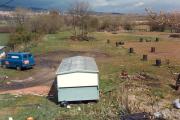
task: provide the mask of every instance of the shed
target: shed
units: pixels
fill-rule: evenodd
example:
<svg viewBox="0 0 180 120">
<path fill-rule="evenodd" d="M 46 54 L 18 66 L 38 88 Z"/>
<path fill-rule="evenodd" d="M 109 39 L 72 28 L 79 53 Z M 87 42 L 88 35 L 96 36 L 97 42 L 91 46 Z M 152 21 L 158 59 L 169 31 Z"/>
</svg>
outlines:
<svg viewBox="0 0 180 120">
<path fill-rule="evenodd" d="M 58 102 L 86 101 L 90 101 L 94 100 L 95 101 L 99 100 L 99 74 L 98 76 L 99 71 L 98 69 L 95 61 L 94 58 L 81 56 L 74 56 L 76 57 L 72 57 L 63 59 L 56 73 L 57 78 Z"/>
</svg>

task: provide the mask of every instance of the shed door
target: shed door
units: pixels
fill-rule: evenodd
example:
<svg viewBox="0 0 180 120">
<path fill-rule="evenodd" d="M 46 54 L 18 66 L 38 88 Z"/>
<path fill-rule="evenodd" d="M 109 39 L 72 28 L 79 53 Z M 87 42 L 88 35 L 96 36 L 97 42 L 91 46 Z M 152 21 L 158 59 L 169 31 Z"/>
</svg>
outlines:
<svg viewBox="0 0 180 120">
<path fill-rule="evenodd" d="M 98 100 L 99 98 L 99 92 L 98 87 L 94 86 L 96 87 L 86 87 L 70 88 L 59 88 L 58 91 L 58 98 L 59 102 L 64 101 L 77 101 L 92 100 Z"/>
</svg>

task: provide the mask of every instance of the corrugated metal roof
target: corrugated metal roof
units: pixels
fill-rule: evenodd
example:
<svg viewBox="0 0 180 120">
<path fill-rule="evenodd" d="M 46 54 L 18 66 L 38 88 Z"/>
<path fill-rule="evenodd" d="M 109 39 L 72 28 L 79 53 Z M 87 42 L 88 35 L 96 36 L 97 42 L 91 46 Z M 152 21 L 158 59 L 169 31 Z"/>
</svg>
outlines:
<svg viewBox="0 0 180 120">
<path fill-rule="evenodd" d="M 74 56 L 76 57 L 72 57 L 63 59 L 56 73 L 57 75 L 60 74 L 65 74 L 77 72 L 82 72 L 95 73 L 99 72 L 95 61 L 94 58 L 81 56 Z"/>
<path fill-rule="evenodd" d="M 5 46 L 0 46 L 0 50 L 5 48 Z"/>
</svg>

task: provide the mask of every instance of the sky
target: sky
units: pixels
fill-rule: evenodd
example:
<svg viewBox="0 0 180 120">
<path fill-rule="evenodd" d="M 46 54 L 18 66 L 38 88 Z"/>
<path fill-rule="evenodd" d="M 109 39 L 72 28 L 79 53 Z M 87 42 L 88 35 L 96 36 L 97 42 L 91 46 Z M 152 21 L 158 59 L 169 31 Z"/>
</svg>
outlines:
<svg viewBox="0 0 180 120">
<path fill-rule="evenodd" d="M 80 0 L 83 1 L 88 1 L 94 11 L 103 12 L 109 12 L 128 13 L 132 13 L 130 12 L 137 13 L 143 13 L 145 10 L 145 8 L 150 8 L 156 11 L 161 11 L 159 10 L 168 11 L 180 11 L 180 0 Z M 56 9 L 65 10 L 69 8 L 70 6 L 75 0 L 14 0 L 8 5 L 19 7 L 32 7 L 50 9 Z M 2 4 L 8 0 L 0 0 L 0 4 Z"/>
</svg>

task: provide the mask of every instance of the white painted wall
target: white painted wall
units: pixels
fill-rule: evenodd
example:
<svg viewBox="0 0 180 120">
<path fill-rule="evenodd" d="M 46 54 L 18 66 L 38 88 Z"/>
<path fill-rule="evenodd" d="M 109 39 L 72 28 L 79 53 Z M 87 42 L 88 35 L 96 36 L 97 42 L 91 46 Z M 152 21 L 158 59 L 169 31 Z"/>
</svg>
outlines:
<svg viewBox="0 0 180 120">
<path fill-rule="evenodd" d="M 57 82 L 58 88 L 61 87 L 81 87 L 85 86 L 83 87 L 88 86 L 98 86 L 99 81 L 98 80 L 98 74 L 96 73 L 71 73 L 69 74 L 58 75 L 57 78 Z"/>
</svg>

